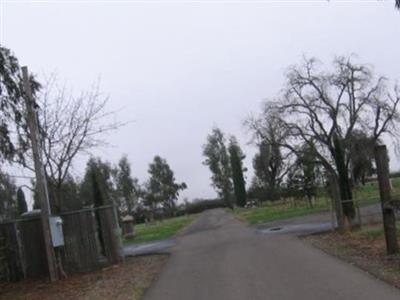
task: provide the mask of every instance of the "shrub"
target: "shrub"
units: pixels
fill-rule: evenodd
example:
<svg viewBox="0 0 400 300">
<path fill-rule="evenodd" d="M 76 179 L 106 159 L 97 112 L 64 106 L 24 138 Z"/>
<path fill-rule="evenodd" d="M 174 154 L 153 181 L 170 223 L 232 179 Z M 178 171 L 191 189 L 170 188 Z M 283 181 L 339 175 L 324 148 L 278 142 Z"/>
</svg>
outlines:
<svg viewBox="0 0 400 300">
<path fill-rule="evenodd" d="M 209 199 L 205 200 L 198 200 L 194 202 L 188 203 L 184 209 L 185 214 L 193 214 L 202 212 L 209 209 L 219 208 L 223 208 L 226 207 L 226 203 L 222 200 L 218 199 Z"/>
</svg>

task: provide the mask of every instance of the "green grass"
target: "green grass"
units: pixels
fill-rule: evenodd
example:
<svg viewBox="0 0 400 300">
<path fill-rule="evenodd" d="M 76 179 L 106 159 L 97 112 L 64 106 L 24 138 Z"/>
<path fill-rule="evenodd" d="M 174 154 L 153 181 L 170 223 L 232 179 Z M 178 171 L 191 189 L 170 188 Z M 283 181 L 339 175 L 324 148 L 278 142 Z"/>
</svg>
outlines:
<svg viewBox="0 0 400 300">
<path fill-rule="evenodd" d="M 381 225 L 373 225 L 364 227 L 359 231 L 355 233 L 365 238 L 372 240 L 374 240 L 380 237 L 383 237 L 384 233 L 383 225 L 379 224 Z M 397 234 L 400 238 L 400 222 L 397 222 L 396 225 L 397 230 Z"/>
<path fill-rule="evenodd" d="M 238 218 L 246 221 L 250 223 L 250 224 L 254 224 L 295 217 L 323 211 L 328 210 L 328 205 L 321 199 L 311 208 L 305 203 L 300 203 L 295 206 L 290 203 L 279 202 L 281 203 L 268 203 L 256 208 L 248 208 L 250 209 L 239 208 L 235 209 L 234 213 Z"/>
<path fill-rule="evenodd" d="M 358 200 L 361 206 L 367 205 L 379 202 L 379 188 L 378 183 L 377 181 L 373 181 L 365 184 L 365 185 L 353 190 L 354 198 Z M 392 184 L 393 186 L 392 197 L 397 199 L 400 194 L 400 177 L 396 177 L 398 178 L 392 178 Z"/>
<path fill-rule="evenodd" d="M 398 268 L 389 268 L 386 272 L 390 274 L 388 275 L 396 276 L 400 276 L 400 269 Z"/>
<path fill-rule="evenodd" d="M 364 227 L 364 228 L 360 230 L 359 235 L 368 239 L 373 240 L 381 236 L 383 236 L 384 233 L 383 226 L 379 225 L 380 226 L 376 226 Z"/>
<path fill-rule="evenodd" d="M 313 208 L 310 208 L 308 204 L 304 201 L 297 201 L 296 206 L 294 201 L 264 202 L 260 207 L 247 209 L 239 208 L 235 209 L 234 214 L 236 216 L 240 219 L 244 220 L 251 224 L 261 223 L 311 214 L 314 213 L 330 210 L 331 201 L 323 192 L 317 199 Z M 355 200 L 359 206 L 365 206 L 380 202 L 379 201 L 379 190 L 377 181 L 369 182 L 365 185 L 360 187 L 353 191 Z M 392 198 L 400 198 L 400 178 L 393 178 L 392 181 L 393 187 Z"/>
<path fill-rule="evenodd" d="M 124 244 L 140 243 L 171 238 L 178 233 L 185 227 L 193 221 L 195 217 L 193 214 L 188 216 L 184 216 L 162 220 L 163 221 L 158 221 L 152 224 L 141 224 L 135 225 L 135 232 L 136 234 L 134 238 L 125 239 Z"/>
</svg>

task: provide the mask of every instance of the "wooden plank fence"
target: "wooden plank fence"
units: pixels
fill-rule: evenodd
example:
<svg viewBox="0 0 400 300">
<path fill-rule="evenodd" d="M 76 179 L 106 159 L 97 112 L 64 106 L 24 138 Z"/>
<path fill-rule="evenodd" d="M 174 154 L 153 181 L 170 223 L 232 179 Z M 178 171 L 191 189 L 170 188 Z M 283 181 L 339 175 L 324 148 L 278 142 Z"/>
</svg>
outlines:
<svg viewBox="0 0 400 300">
<path fill-rule="evenodd" d="M 1 225 L 0 228 L 0 237 L 2 241 L 2 249 L 1 253 L 2 257 L 2 269 L 4 273 L 0 274 L 0 277 L 6 280 L 13 281 L 19 280 L 23 278 L 25 274 L 23 268 L 24 260 L 20 259 L 22 251 L 21 246 L 21 242 L 17 227 L 17 223 L 9 222 Z"/>
<path fill-rule="evenodd" d="M 116 218 L 114 205 L 92 208 L 59 214 L 63 222 L 64 246 L 59 248 L 64 271 L 68 274 L 91 271 L 108 265 L 122 262 L 121 242 L 118 236 L 119 226 Z M 32 278 L 48 274 L 44 239 L 39 216 L 9 221 L 5 223 L 0 223 L 0 280 L 16 281 L 25 278 Z"/>
<path fill-rule="evenodd" d="M 64 239 L 65 245 L 62 250 L 62 254 L 64 270 L 68 273 L 89 271 L 95 269 L 99 263 L 99 250 L 98 246 L 95 219 L 93 215 L 93 211 L 81 211 L 77 213 L 62 215 Z"/>
</svg>

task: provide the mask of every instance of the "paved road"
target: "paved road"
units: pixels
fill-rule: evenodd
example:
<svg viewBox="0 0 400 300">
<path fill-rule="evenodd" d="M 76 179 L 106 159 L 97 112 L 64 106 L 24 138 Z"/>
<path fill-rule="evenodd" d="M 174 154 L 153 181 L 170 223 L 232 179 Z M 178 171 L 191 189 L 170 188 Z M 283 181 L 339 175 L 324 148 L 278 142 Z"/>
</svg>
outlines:
<svg viewBox="0 0 400 300">
<path fill-rule="evenodd" d="M 304 243 L 293 235 L 281 235 L 257 234 L 255 229 L 236 220 L 222 209 L 204 212 L 199 218 L 178 240 L 177 245 L 172 248 L 172 255 L 160 276 L 145 295 L 144 300 L 240 300 L 267 299 L 276 300 L 297 299 L 301 300 L 342 299 L 354 300 L 359 299 L 371 300 L 382 299 L 389 300 L 400 299 L 399 291 L 356 268 L 324 253 Z"/>
</svg>

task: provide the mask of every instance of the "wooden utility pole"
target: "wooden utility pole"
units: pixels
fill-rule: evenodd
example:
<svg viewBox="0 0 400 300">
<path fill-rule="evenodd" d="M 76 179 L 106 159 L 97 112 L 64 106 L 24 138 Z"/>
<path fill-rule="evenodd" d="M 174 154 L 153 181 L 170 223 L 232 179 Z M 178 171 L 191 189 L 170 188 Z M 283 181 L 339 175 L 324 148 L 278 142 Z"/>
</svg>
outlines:
<svg viewBox="0 0 400 300">
<path fill-rule="evenodd" d="M 29 131 L 33 155 L 36 178 L 36 187 L 37 185 L 40 201 L 41 217 L 43 233 L 47 258 L 50 280 L 55 281 L 59 279 L 57 268 L 57 262 L 52 242 L 49 220 L 51 212 L 49 202 L 48 191 L 44 168 L 42 160 L 42 155 L 37 116 L 29 78 L 28 69 L 26 66 L 22 67 L 24 91 L 25 93 L 25 100 L 27 111 L 27 117 L 26 115 Z"/>
<path fill-rule="evenodd" d="M 385 145 L 376 145 L 375 148 L 375 155 L 378 178 L 382 211 L 383 215 L 383 221 L 386 243 L 387 253 L 390 254 L 398 253 L 399 249 L 396 232 L 396 224 L 395 211 L 392 203 L 391 194 L 391 188 L 389 174 L 389 160 L 386 147 Z"/>
</svg>

